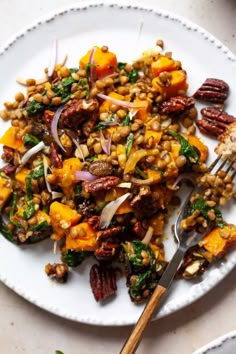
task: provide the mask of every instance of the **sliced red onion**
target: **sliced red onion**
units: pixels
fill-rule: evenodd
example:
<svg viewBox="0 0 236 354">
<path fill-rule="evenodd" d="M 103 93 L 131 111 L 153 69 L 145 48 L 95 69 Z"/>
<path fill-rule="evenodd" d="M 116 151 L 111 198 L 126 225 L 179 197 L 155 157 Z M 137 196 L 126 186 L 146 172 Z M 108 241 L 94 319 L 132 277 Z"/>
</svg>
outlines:
<svg viewBox="0 0 236 354">
<path fill-rule="evenodd" d="M 103 151 L 108 155 L 110 155 L 111 151 L 111 147 L 112 135 L 110 134 L 107 140 L 105 138 L 102 131 L 100 129 L 100 140 L 102 148 Z"/>
<path fill-rule="evenodd" d="M 45 145 L 43 141 L 40 142 L 36 145 L 27 151 L 21 159 L 21 164 L 22 166 L 26 164 L 31 157 L 36 154 L 40 151 L 45 147 Z"/>
<path fill-rule="evenodd" d="M 89 76 L 90 88 L 93 88 L 96 80 L 96 73 L 95 66 L 93 64 L 94 64 L 96 64 L 94 60 L 95 53 L 97 48 L 93 47 L 90 54 L 89 60 L 89 64 L 92 64 L 91 67 L 90 65 L 89 72 Z"/>
<path fill-rule="evenodd" d="M 133 177 L 132 176 L 131 181 L 132 183 L 138 185 L 149 185 L 153 183 L 154 181 L 154 179 L 152 178 L 145 179 L 141 179 Z"/>
<path fill-rule="evenodd" d="M 97 177 L 90 173 L 91 172 L 85 171 L 76 171 L 75 174 L 76 179 L 83 181 L 92 181 L 96 179 Z"/>
<path fill-rule="evenodd" d="M 24 79 L 19 77 L 19 78 L 16 79 L 16 82 L 23 86 L 27 86 L 25 87 L 30 86 L 27 83 L 28 79 Z M 48 78 L 46 77 L 44 77 L 35 81 L 35 86 L 43 84 L 47 82 L 48 82 Z"/>
<path fill-rule="evenodd" d="M 174 188 L 176 188 L 181 181 L 184 180 L 188 180 L 192 182 L 194 185 L 196 182 L 196 174 L 192 173 L 184 173 L 180 174 L 174 182 L 172 186 Z"/>
<path fill-rule="evenodd" d="M 52 200 L 56 199 L 61 198 L 65 195 L 64 194 L 60 192 L 52 191 L 51 195 L 52 193 Z"/>
<path fill-rule="evenodd" d="M 118 183 L 117 187 L 122 188 L 129 188 L 127 189 L 131 188 L 132 184 L 131 182 L 123 182 L 119 184 Z"/>
<path fill-rule="evenodd" d="M 68 55 L 67 53 L 64 57 L 63 62 L 62 60 L 61 66 L 65 66 L 66 63 L 68 59 Z"/>
<path fill-rule="evenodd" d="M 146 244 L 150 244 L 148 243 L 150 242 L 153 235 L 154 231 L 153 227 L 149 226 L 145 235 L 143 239 L 142 238 L 142 243 Z"/>
<path fill-rule="evenodd" d="M 49 167 L 46 156 L 44 154 L 43 156 L 43 160 L 44 172 L 44 176 L 47 189 L 50 194 L 52 191 L 51 187 L 48 181 L 47 182 L 48 169 Z"/>
<path fill-rule="evenodd" d="M 103 208 L 100 219 L 99 228 L 102 229 L 106 228 L 109 226 L 112 219 L 117 210 L 120 206 L 131 194 L 132 193 L 127 193 L 113 201 L 110 202 Z"/>
<path fill-rule="evenodd" d="M 53 118 L 51 122 L 51 129 L 52 137 L 53 137 L 55 141 L 58 145 L 63 151 L 66 151 L 62 144 L 61 143 L 58 134 L 58 130 L 57 128 L 59 119 L 64 108 L 64 105 L 61 105 L 57 110 L 55 113 Z"/>
<path fill-rule="evenodd" d="M 146 107 L 146 103 L 142 102 L 143 101 L 137 102 L 129 102 L 113 98 L 113 97 L 105 95 L 101 93 L 98 93 L 97 96 L 102 99 L 106 100 L 118 106 L 120 106 L 131 109 L 145 108 Z"/>
<path fill-rule="evenodd" d="M 54 71 L 57 61 L 58 46 L 58 42 L 56 38 L 53 42 L 51 50 L 51 53 L 49 61 L 48 70 L 48 77 L 51 77 L 53 75 Z"/>
<path fill-rule="evenodd" d="M 83 152 L 79 143 L 76 139 L 72 138 L 74 139 L 72 139 L 73 141 L 80 153 L 83 161 L 85 161 L 85 157 Z"/>
</svg>

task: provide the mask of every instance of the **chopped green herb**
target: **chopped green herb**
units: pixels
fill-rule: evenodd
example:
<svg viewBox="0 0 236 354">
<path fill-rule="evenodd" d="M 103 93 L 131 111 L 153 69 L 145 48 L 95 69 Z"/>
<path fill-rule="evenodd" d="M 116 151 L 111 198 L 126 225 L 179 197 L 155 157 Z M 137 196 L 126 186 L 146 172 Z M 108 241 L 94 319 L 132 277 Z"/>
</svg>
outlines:
<svg viewBox="0 0 236 354">
<path fill-rule="evenodd" d="M 89 162 L 93 162 L 98 156 L 99 155 L 94 155 L 94 156 L 86 158 L 86 161 Z"/>
<path fill-rule="evenodd" d="M 147 175 L 137 166 L 136 165 L 135 169 L 138 174 L 144 179 L 147 179 Z"/>
<path fill-rule="evenodd" d="M 134 285 L 130 288 L 130 293 L 131 297 L 135 299 L 142 295 L 144 287 L 146 288 L 146 287 L 150 280 L 152 273 L 152 271 L 150 270 L 146 271 L 148 272 L 138 274 L 137 278 Z"/>
<path fill-rule="evenodd" d="M 126 145 L 126 156 L 128 157 L 130 154 L 133 143 L 134 135 L 132 132 L 128 135 Z"/>
<path fill-rule="evenodd" d="M 95 64 L 91 63 L 87 63 L 85 67 L 86 75 L 87 79 L 89 77 L 90 73 L 90 68 L 93 67 L 97 66 L 97 64 L 93 63 Z"/>
<path fill-rule="evenodd" d="M 72 94 L 71 92 L 71 88 L 72 84 L 78 82 L 70 76 L 66 78 L 52 86 L 52 90 L 56 95 L 57 97 L 61 97 L 61 101 L 63 104 L 68 102 L 70 99 Z"/>
<path fill-rule="evenodd" d="M 63 252 L 62 253 L 62 261 L 71 267 L 75 267 L 81 264 L 84 260 L 86 258 L 92 254 L 91 252 L 87 251 L 79 251 L 71 250 L 67 250 Z"/>
<path fill-rule="evenodd" d="M 222 228 L 223 226 L 224 228 L 225 223 L 223 220 L 222 214 L 220 210 L 216 208 L 211 208 L 213 207 L 208 206 L 203 198 L 200 198 L 190 205 L 189 214 L 190 215 L 191 215 L 195 212 L 194 211 L 198 210 L 200 211 L 200 215 L 202 216 L 209 221 L 211 221 L 209 218 L 208 213 L 210 210 L 214 210 L 214 211 L 216 218 L 213 222 L 212 220 L 213 223 Z"/>
<path fill-rule="evenodd" d="M 96 209 L 96 213 L 100 213 L 108 203 L 107 201 L 103 201 Z"/>
<path fill-rule="evenodd" d="M 36 145 L 41 141 L 36 137 L 31 134 L 27 133 L 26 133 L 23 138 L 24 145 L 27 146 L 32 146 Z"/>
<path fill-rule="evenodd" d="M 129 115 L 127 115 L 122 122 L 121 121 L 122 126 L 130 126 L 131 124 L 131 120 Z"/>
<path fill-rule="evenodd" d="M 25 195 L 24 199 L 23 199 L 21 207 L 23 211 L 23 213 L 21 214 L 17 213 L 16 215 L 22 219 L 25 220 L 27 220 L 32 217 L 35 211 L 35 206 L 31 197 L 32 196 Z"/>
<path fill-rule="evenodd" d="M 29 116 L 32 116 L 37 114 L 38 113 L 42 112 L 44 109 L 44 105 L 41 103 L 34 100 L 32 100 L 25 109 Z"/>
<path fill-rule="evenodd" d="M 71 74 L 73 73 L 77 73 L 79 70 L 79 68 L 71 68 L 69 69 Z"/>
<path fill-rule="evenodd" d="M 31 185 L 32 179 L 36 179 L 37 181 L 40 177 L 44 176 L 44 169 L 43 164 L 40 164 L 36 166 L 36 168 L 29 173 L 26 178 L 26 187 L 27 195 L 30 196 L 32 195 L 32 190 Z"/>
<path fill-rule="evenodd" d="M 128 76 L 131 83 L 134 84 L 137 80 L 139 76 L 138 71 L 134 69 L 129 73 L 128 72 Z"/>
<path fill-rule="evenodd" d="M 199 161 L 200 153 L 198 149 L 194 146 L 190 144 L 189 143 L 183 136 L 173 131 L 169 130 L 168 133 L 169 134 L 177 138 L 179 141 L 181 145 L 180 152 L 179 150 L 179 155 L 184 155 L 190 164 L 197 164 Z"/>
<path fill-rule="evenodd" d="M 149 165 L 146 167 L 155 171 L 160 171 L 160 170 L 157 166 L 151 165 Z"/>
<path fill-rule="evenodd" d="M 56 350 L 55 354 L 64 354 L 62 351 L 58 350 Z"/>
<path fill-rule="evenodd" d="M 82 191 L 82 183 L 77 184 L 74 188 L 74 192 L 76 196 L 80 196 Z"/>
<path fill-rule="evenodd" d="M 107 127 L 112 126 L 114 125 L 114 121 L 112 120 L 109 120 L 105 121 L 99 122 L 97 125 L 96 124 L 92 130 L 93 132 L 106 129 Z"/>
<path fill-rule="evenodd" d="M 126 64 L 127 63 L 122 62 L 118 62 L 118 69 L 121 70 L 125 70 Z"/>
<path fill-rule="evenodd" d="M 46 220 L 39 223 L 40 224 L 34 225 L 29 227 L 28 230 L 33 231 L 39 231 L 47 229 L 49 226 L 48 222 Z"/>
</svg>

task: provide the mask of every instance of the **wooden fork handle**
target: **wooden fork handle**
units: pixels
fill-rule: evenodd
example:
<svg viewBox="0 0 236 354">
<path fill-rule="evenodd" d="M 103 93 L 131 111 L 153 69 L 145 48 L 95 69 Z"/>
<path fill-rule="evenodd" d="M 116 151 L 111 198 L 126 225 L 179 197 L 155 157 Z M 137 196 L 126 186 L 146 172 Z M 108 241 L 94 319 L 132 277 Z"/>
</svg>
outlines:
<svg viewBox="0 0 236 354">
<path fill-rule="evenodd" d="M 155 309 L 157 308 L 160 301 L 162 297 L 165 293 L 167 289 L 161 285 L 157 285 L 157 286 L 138 321 L 135 326 L 130 336 L 124 345 L 120 353 L 121 354 L 131 354 L 135 353 L 136 350 L 142 337 L 144 331 L 152 316 Z"/>
</svg>

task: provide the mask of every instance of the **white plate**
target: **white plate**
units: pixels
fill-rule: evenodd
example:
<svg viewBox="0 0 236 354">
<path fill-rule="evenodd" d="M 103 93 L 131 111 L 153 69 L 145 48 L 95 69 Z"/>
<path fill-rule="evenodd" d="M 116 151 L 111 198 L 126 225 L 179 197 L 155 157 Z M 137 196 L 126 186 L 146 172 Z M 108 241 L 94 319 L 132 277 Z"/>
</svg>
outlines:
<svg viewBox="0 0 236 354">
<path fill-rule="evenodd" d="M 69 66 L 76 66 L 81 55 L 94 45 L 108 45 L 112 51 L 116 52 L 120 61 L 130 61 L 145 49 L 154 45 L 157 39 L 163 39 L 166 44 L 165 49 L 174 53 L 174 57 L 182 61 L 183 67 L 187 70 L 190 87 L 189 94 L 193 93 L 207 77 L 215 77 L 224 79 L 231 87 L 235 87 L 234 75 L 236 67 L 236 58 L 218 40 L 198 26 L 173 14 L 146 7 L 144 8 L 134 2 L 114 4 L 108 2 L 95 5 L 87 1 L 58 11 L 34 24 L 15 36 L 5 47 L 0 50 L 0 74 L 1 80 L 0 93 L 1 102 L 12 99 L 14 94 L 21 89 L 15 82 L 16 77 L 42 77 L 43 70 L 48 64 L 50 46 L 55 38 L 59 38 L 59 55 L 62 59 L 65 54 L 69 54 Z M 46 263 L 60 260 L 58 255 L 54 257 L 50 240 L 31 246 L 18 248 L 8 242 L 4 238 L 0 238 L 0 279 L 8 286 L 22 296 L 36 305 L 62 317 L 81 322 L 99 325 L 123 325 L 135 323 L 142 310 L 142 306 L 137 306 L 130 302 L 124 280 L 120 280 L 118 286 L 118 293 L 116 298 L 102 305 L 95 302 L 88 282 L 89 265 L 85 264 L 73 272 L 67 284 L 59 285 L 49 280 L 43 271 Z M 180 309 L 203 295 L 223 278 L 236 265 L 236 253 L 233 252 L 223 261 L 207 271 L 203 278 L 191 282 L 182 280 L 174 284 L 168 297 L 157 317 L 161 317 Z M 236 112 L 236 90 L 232 90 L 227 108 L 230 113 Z M 174 253 L 175 243 L 170 237 L 166 243 L 167 254 L 168 258 Z M 227 221 L 233 222 L 233 209 L 227 213 Z M 213 149 L 212 140 L 204 138 L 207 144 Z M 7 126 L 1 122 L 1 131 Z"/>
<path fill-rule="evenodd" d="M 202 347 L 197 350 L 193 353 L 191 354 L 235 354 L 236 348 L 236 330 L 234 330 L 214 340 Z"/>
</svg>

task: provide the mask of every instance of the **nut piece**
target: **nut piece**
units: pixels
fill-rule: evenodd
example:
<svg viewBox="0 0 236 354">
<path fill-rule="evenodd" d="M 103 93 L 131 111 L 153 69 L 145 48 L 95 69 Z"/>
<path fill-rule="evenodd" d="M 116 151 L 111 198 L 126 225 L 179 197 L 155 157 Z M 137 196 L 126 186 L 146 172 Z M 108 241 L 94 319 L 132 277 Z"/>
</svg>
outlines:
<svg viewBox="0 0 236 354">
<path fill-rule="evenodd" d="M 164 114 L 176 113 L 176 114 L 181 112 L 187 108 L 189 108 L 193 106 L 194 105 L 194 101 L 192 97 L 188 97 L 176 96 L 177 97 L 172 97 L 168 100 L 163 102 L 162 107 L 161 113 Z"/>
<path fill-rule="evenodd" d="M 217 103 L 224 103 L 228 95 L 229 89 L 229 87 L 227 83 L 222 80 L 213 78 L 209 78 L 205 80 L 205 81 L 202 85 L 195 93 L 193 96 L 194 98 L 199 100 Z"/>
<path fill-rule="evenodd" d="M 63 264 L 57 263 L 52 264 L 48 263 L 45 267 L 45 271 L 48 276 L 54 279 L 59 282 L 63 283 L 66 282 L 68 274 L 68 267 L 66 264 L 62 263 Z"/>
<path fill-rule="evenodd" d="M 100 301 L 114 294 L 115 294 L 116 290 L 117 290 L 116 279 L 115 271 L 112 269 L 108 269 L 102 266 L 98 265 L 94 265 L 91 267 L 90 274 L 90 285 L 94 296 L 96 301 Z"/>
<path fill-rule="evenodd" d="M 235 117 L 220 109 L 212 107 L 206 107 L 201 110 L 202 115 L 202 119 L 201 120 L 197 120 L 196 123 L 199 129 L 203 134 L 210 135 L 218 136 L 226 131 L 227 126 L 232 123 L 235 122 Z"/>
<path fill-rule="evenodd" d="M 97 240 L 104 240 L 109 238 L 115 236 L 122 231 L 122 226 L 118 225 L 119 226 L 115 226 L 104 230 L 100 230 L 97 234 Z"/>
<path fill-rule="evenodd" d="M 112 171 L 112 166 L 109 162 L 105 161 L 102 161 L 99 160 L 92 162 L 90 166 L 89 167 L 89 172 L 94 175 L 98 177 L 102 177 L 111 175 Z"/>
<path fill-rule="evenodd" d="M 108 190 L 114 187 L 120 183 L 120 178 L 119 178 L 115 176 L 105 176 L 107 177 L 102 177 L 95 180 L 94 181 L 84 182 L 83 187 L 84 191 L 87 192 L 92 193 L 90 192 L 95 192 L 103 190 Z"/>
</svg>

